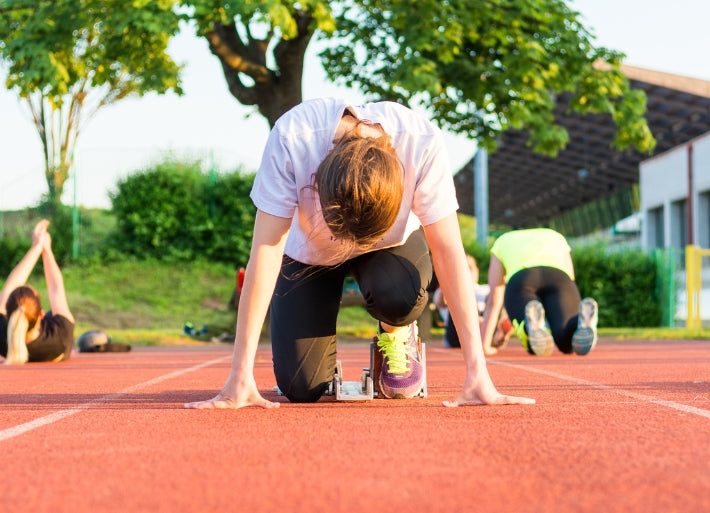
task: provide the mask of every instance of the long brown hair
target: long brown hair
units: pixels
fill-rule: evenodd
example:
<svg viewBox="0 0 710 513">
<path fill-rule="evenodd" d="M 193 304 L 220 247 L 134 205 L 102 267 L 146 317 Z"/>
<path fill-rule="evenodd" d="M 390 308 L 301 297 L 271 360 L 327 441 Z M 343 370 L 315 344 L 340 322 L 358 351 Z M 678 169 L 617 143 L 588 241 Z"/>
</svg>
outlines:
<svg viewBox="0 0 710 513">
<path fill-rule="evenodd" d="M 26 285 L 16 288 L 10 295 L 6 303 L 6 310 L 8 319 L 7 332 L 8 347 L 6 360 L 6 364 L 22 364 L 28 361 L 28 353 L 26 342 L 27 333 L 34 329 L 41 316 L 41 306 L 38 294 L 32 287 Z"/>
<path fill-rule="evenodd" d="M 380 240 L 395 222 L 400 208 L 404 187 L 403 167 L 391 143 L 390 137 L 384 133 L 379 137 L 360 137 L 357 127 L 335 142 L 334 147 L 320 164 L 314 177 L 314 187 L 318 192 L 324 220 L 334 236 L 347 246 L 368 247 Z"/>
</svg>

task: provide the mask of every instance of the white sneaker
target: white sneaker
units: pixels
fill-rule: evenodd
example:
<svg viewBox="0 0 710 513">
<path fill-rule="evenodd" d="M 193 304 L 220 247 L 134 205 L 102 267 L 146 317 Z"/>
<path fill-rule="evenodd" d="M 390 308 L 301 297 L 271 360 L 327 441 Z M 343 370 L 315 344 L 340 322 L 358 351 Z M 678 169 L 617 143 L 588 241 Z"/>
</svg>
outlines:
<svg viewBox="0 0 710 513">
<path fill-rule="evenodd" d="M 527 332 L 528 342 L 528 351 L 538 356 L 548 356 L 552 354 L 554 347 L 554 341 L 548 324 L 545 317 L 545 311 L 541 302 L 537 300 L 532 300 L 527 303 L 525 309 L 525 325 Z"/>
<path fill-rule="evenodd" d="M 586 355 L 595 347 L 597 340 L 598 306 L 594 298 L 585 298 L 580 302 L 578 320 L 578 327 L 575 332 L 572 339 L 572 347 L 575 354 L 580 355 Z"/>
</svg>

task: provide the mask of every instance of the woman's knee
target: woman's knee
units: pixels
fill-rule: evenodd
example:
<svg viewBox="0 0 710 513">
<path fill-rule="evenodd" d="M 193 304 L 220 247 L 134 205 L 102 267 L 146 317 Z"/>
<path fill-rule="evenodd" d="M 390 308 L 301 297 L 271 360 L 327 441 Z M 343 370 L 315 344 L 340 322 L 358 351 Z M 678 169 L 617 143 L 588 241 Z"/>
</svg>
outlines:
<svg viewBox="0 0 710 513">
<path fill-rule="evenodd" d="M 318 337 L 282 341 L 278 338 L 272 341 L 272 348 L 274 372 L 277 384 L 282 394 L 293 402 L 315 402 L 325 393 L 333 377 L 336 365 L 336 344 L 334 336 Z"/>
<path fill-rule="evenodd" d="M 287 383 L 280 384 L 277 379 L 277 384 L 281 392 L 290 402 L 297 403 L 311 403 L 316 402 L 326 393 L 330 381 L 319 383 L 315 385 L 310 385 L 306 383 L 299 383 L 298 381 L 290 380 Z"/>
<path fill-rule="evenodd" d="M 404 326 L 410 324 L 419 318 L 427 305 L 428 301 L 428 293 L 424 289 L 418 296 L 407 297 L 397 294 L 393 294 L 387 291 L 382 291 L 378 293 L 373 293 L 367 300 L 367 310 L 373 317 L 393 326 Z"/>
<path fill-rule="evenodd" d="M 278 388 L 283 395 L 290 401 L 296 403 L 310 403 L 318 401 L 326 392 L 331 381 L 333 373 L 326 373 L 320 372 L 316 374 L 309 372 L 301 366 L 294 368 L 289 365 L 283 366 L 274 362 L 274 372 Z"/>
</svg>

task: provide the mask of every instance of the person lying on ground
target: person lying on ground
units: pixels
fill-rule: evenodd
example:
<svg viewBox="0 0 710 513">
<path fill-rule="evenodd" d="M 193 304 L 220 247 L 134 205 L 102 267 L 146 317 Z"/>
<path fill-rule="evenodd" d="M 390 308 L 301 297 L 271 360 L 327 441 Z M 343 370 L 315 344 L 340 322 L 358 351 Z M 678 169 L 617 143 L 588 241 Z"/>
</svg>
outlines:
<svg viewBox="0 0 710 513">
<path fill-rule="evenodd" d="M 74 318 L 68 306 L 62 274 L 53 254 L 51 237 L 48 231 L 49 220 L 41 220 L 35 225 L 31 238 L 31 247 L 9 275 L 0 292 L 0 355 L 5 358 L 5 364 L 23 364 L 29 362 L 59 362 L 69 358 L 74 344 Z M 36 289 L 26 283 L 41 254 L 51 311 L 46 313 L 42 309 L 40 297 Z"/>
</svg>

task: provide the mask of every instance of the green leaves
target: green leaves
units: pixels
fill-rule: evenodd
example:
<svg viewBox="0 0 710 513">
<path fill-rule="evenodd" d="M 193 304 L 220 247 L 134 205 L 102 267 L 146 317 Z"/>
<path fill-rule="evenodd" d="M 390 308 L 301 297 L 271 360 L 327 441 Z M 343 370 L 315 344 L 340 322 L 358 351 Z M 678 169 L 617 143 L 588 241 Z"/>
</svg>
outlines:
<svg viewBox="0 0 710 513">
<path fill-rule="evenodd" d="M 331 13 L 331 2 L 319 0 L 306 0 L 295 2 L 291 0 L 238 0 L 227 3 L 217 0 L 182 0 L 180 5 L 192 12 L 191 18 L 197 22 L 199 32 L 204 33 L 212 29 L 212 24 L 216 22 L 224 25 L 230 25 L 236 22 L 241 25 L 240 36 L 244 35 L 247 30 L 252 31 L 254 35 L 267 33 L 271 31 L 277 30 L 280 37 L 286 40 L 295 38 L 299 33 L 297 21 L 299 16 L 307 13 L 315 22 L 313 30 L 317 29 L 326 34 L 332 33 L 335 28 L 334 20 Z"/>
<path fill-rule="evenodd" d="M 628 249 L 621 251 L 609 251 L 602 243 L 589 246 L 582 246 L 574 249 L 572 253 L 577 283 L 582 296 L 593 296 L 600 304 L 599 317 L 600 326 L 611 327 L 628 326 L 626 327 L 660 326 L 662 300 L 656 287 L 657 267 L 655 257 L 637 249 Z"/>
<path fill-rule="evenodd" d="M 444 128 L 474 137 L 488 147 L 494 147 L 499 134 L 509 128 L 524 128 L 530 131 L 530 143 L 538 151 L 554 155 L 569 140 L 565 129 L 556 123 L 553 114 L 559 93 L 570 91 L 574 96 L 572 107 L 584 112 L 608 113 L 620 127 L 616 142 L 619 147 L 633 146 L 643 151 L 653 148 L 653 140 L 643 118 L 644 104 L 640 95 L 631 91 L 628 81 L 616 67 L 623 54 L 594 46 L 592 36 L 577 19 L 577 14 L 561 0 L 483 0 L 457 1 L 359 0 L 348 4 L 351 8 L 338 10 L 334 45 L 320 53 L 330 79 L 338 83 L 358 87 L 371 99 L 385 99 L 424 106 Z M 593 65 L 599 58 L 611 64 L 610 69 L 600 70 Z"/>
<path fill-rule="evenodd" d="M 117 231 L 112 243 L 117 251 L 145 258 L 188 260 L 203 258 L 216 261 L 245 264 L 248 259 L 256 210 L 249 197 L 254 175 L 237 171 L 229 174 L 218 174 L 211 177 L 201 171 L 199 162 L 185 163 L 168 160 L 142 172 L 132 174 L 117 184 L 117 191 L 112 196 L 112 209 L 116 219 Z"/>
<path fill-rule="evenodd" d="M 0 22 L 0 56 L 9 64 L 8 87 L 52 111 L 78 106 L 80 111 L 60 115 L 77 132 L 63 135 L 57 147 L 68 147 L 67 142 L 76 138 L 80 126 L 91 116 L 90 105 L 99 108 L 133 94 L 180 92 L 179 67 L 165 52 L 170 37 L 177 33 L 180 21 L 192 20 L 224 68 L 229 91 L 243 104 L 256 106 L 272 125 L 282 113 L 301 101 L 303 58 L 312 36 L 318 34 L 328 45 L 320 56 L 328 77 L 336 83 L 360 90 L 369 99 L 385 99 L 425 108 L 443 128 L 477 139 L 483 145 L 493 149 L 501 133 L 512 128 L 528 130 L 531 147 L 553 156 L 568 142 L 569 134 L 553 117 L 560 93 L 572 93 L 571 110 L 611 116 L 618 128 L 614 146 L 649 151 L 656 144 L 645 120 L 645 97 L 641 91 L 634 91 L 618 66 L 624 54 L 594 45 L 594 38 L 565 0 L 231 0 L 64 0 L 3 0 Z M 34 113 L 39 132 L 49 134 L 48 121 L 38 110 Z M 66 168 L 67 162 L 53 168 L 49 158 L 47 170 Z"/>
<path fill-rule="evenodd" d="M 179 76 L 180 68 L 166 52 L 168 41 L 178 31 L 179 23 L 185 17 L 173 11 L 176 1 L 120 0 L 4 0 L 0 20 L 0 58 L 8 64 L 7 88 L 17 92 L 19 97 L 27 100 L 44 149 L 46 174 L 51 198 L 58 203 L 70 164 L 73 149 L 82 128 L 98 109 L 135 93 L 142 95 L 150 91 L 162 93 L 172 90 L 181 95 Z"/>
<path fill-rule="evenodd" d="M 0 25 L 1 56 L 9 65 L 8 87 L 17 89 L 22 97 L 39 90 L 48 96 L 60 96 L 68 93 L 78 81 L 86 81 L 93 87 L 117 84 L 140 91 L 153 90 L 163 92 L 176 86 L 176 77 L 179 69 L 165 52 L 169 37 L 177 32 L 180 18 L 172 9 L 174 2 L 153 2 L 137 1 L 126 3 L 121 1 L 73 0 L 38 1 L 29 9 L 27 2 L 7 0 L 8 22 Z"/>
</svg>

